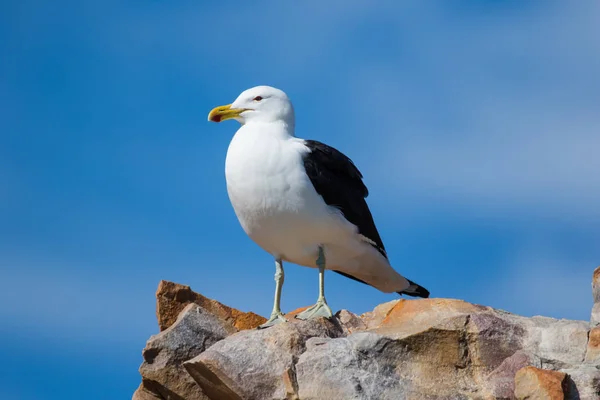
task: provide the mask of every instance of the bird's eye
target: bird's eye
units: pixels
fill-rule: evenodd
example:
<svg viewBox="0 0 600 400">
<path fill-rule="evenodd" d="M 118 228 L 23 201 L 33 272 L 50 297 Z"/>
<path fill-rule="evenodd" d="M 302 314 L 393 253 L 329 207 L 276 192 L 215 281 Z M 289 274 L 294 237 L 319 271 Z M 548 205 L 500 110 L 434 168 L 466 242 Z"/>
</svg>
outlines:
<svg viewBox="0 0 600 400">
<path fill-rule="evenodd" d="M 260 96 L 256 96 L 253 100 L 258 102 L 262 100 L 264 98 Z"/>
</svg>

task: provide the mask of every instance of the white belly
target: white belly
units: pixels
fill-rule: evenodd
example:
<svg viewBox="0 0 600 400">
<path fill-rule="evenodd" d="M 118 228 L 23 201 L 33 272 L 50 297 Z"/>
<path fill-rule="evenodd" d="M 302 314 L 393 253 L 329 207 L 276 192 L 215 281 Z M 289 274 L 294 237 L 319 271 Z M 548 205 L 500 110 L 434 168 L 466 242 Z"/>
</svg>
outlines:
<svg viewBox="0 0 600 400">
<path fill-rule="evenodd" d="M 304 170 L 301 153 L 307 149 L 296 139 L 263 138 L 253 141 L 251 136 L 239 131 L 231 142 L 228 152 L 226 163 L 226 177 L 228 194 L 236 214 L 245 232 L 262 248 L 275 256 L 301 265 L 315 266 L 319 245 L 330 242 L 332 237 L 337 237 L 353 229 L 351 225 L 341 219 L 339 211 L 328 206 L 316 192 Z"/>
</svg>

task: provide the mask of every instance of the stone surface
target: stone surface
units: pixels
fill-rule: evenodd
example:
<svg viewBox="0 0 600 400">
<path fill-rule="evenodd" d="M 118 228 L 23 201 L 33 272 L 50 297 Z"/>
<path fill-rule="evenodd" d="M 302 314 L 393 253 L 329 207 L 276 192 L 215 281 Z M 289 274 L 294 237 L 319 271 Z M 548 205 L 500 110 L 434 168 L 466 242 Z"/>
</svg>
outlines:
<svg viewBox="0 0 600 400">
<path fill-rule="evenodd" d="M 600 303 L 600 266 L 599 266 L 594 270 L 592 278 L 592 294 L 594 302 L 595 303 Z"/>
<path fill-rule="evenodd" d="M 600 266 L 595 269 L 593 274 L 592 281 L 592 295 L 594 303 L 591 314 L 590 323 L 592 327 L 599 326 L 600 324 Z"/>
<path fill-rule="evenodd" d="M 592 310 L 590 320 L 590 324 L 593 328 L 594 327 L 600 326 L 600 303 L 595 303 L 592 308 Z"/>
<path fill-rule="evenodd" d="M 151 389 L 145 387 L 144 383 L 141 383 L 138 388 L 134 393 L 132 400 L 161 400 L 163 399 L 162 395 L 159 394 L 151 391 Z"/>
<path fill-rule="evenodd" d="M 589 333 L 586 353 L 585 358 L 586 363 L 597 365 L 600 365 L 600 325 L 591 329 Z"/>
<path fill-rule="evenodd" d="M 530 365 L 537 367 L 541 367 L 541 361 L 538 357 L 523 350 L 519 350 L 511 356 L 507 358 L 493 371 L 486 377 L 487 385 L 487 390 L 493 398 L 508 399 L 514 397 L 515 383 L 515 376 L 518 370 Z"/>
<path fill-rule="evenodd" d="M 344 329 L 345 333 L 349 334 L 354 332 L 361 331 L 365 330 L 367 327 L 366 323 L 357 315 L 349 311 L 345 310 L 340 310 L 336 315 L 336 317 Z"/>
<path fill-rule="evenodd" d="M 402 300 L 393 300 L 388 302 L 381 304 L 375 307 L 373 311 L 362 314 L 361 318 L 367 326 L 368 330 L 369 329 L 377 328 L 382 322 L 397 303 Z"/>
<path fill-rule="evenodd" d="M 323 318 L 309 321 L 292 320 L 288 323 L 280 324 L 267 329 L 240 332 L 231 336 L 225 340 L 219 342 L 197 357 L 185 363 L 185 367 L 189 373 L 210 397 L 220 399 L 242 399 L 285 398 L 294 382 L 286 385 L 284 381 L 284 375 L 293 380 L 296 360 L 304 351 L 308 340 L 313 337 L 335 337 L 343 335 L 343 329 L 337 320 L 330 321 Z"/>
<path fill-rule="evenodd" d="M 530 326 L 527 347 L 539 355 L 542 360 L 542 368 L 549 369 L 553 369 L 568 368 L 574 365 L 578 365 L 584 360 L 587 347 L 589 326 L 583 321 L 558 320 L 545 317 L 534 317 L 530 319 L 524 319 Z"/>
<path fill-rule="evenodd" d="M 150 338 L 143 352 L 144 361 L 140 367 L 140 372 L 143 378 L 142 386 L 137 392 L 135 398 L 140 400 L 151 399 L 150 394 L 160 399 L 208 399 L 194 381 L 185 371 L 182 365 L 184 361 L 191 359 L 204 351 L 210 346 L 235 332 L 235 328 L 229 323 L 219 318 L 196 304 L 192 303 L 185 307 L 174 324 L 162 332 Z"/>
<path fill-rule="evenodd" d="M 252 329 L 267 321 L 266 318 L 251 312 L 243 312 L 224 305 L 215 300 L 207 298 L 193 291 L 187 286 L 163 280 L 159 284 L 156 294 L 157 301 L 156 312 L 160 330 L 164 330 L 174 323 L 180 313 L 188 304 L 193 303 L 197 304 L 218 317 L 230 323 L 239 330 Z"/>
<path fill-rule="evenodd" d="M 265 318 L 235 310 L 193 292 L 186 286 L 162 281 L 157 296 L 158 317 L 162 328 L 171 325 L 174 315 L 179 314 L 175 323 L 148 341 L 140 371 L 144 380 L 134 395 L 134 400 L 196 399 L 229 400 L 279 399 L 294 400 L 326 399 L 330 400 L 363 399 L 527 399 L 600 399 L 600 328 L 583 321 L 560 320 L 539 316 L 528 318 L 455 299 L 394 300 L 377 306 L 374 310 L 359 316 L 342 309 L 330 320 L 299 321 L 293 317 L 307 307 L 294 310 L 285 316 L 290 322 L 265 329 L 249 329 L 263 322 Z M 600 271 L 593 273 L 596 301 Z"/>
<path fill-rule="evenodd" d="M 592 366 L 579 366 L 581 367 L 570 369 L 565 369 L 561 371 L 567 374 L 567 387 L 565 399 L 570 400 L 596 400 L 600 399 L 600 370 Z"/>
<path fill-rule="evenodd" d="M 213 393 L 218 398 L 288 398 L 296 396 L 302 399 L 439 398 L 463 397 L 468 398 L 513 398 L 515 372 L 521 368 L 530 365 L 571 366 L 581 362 L 586 347 L 587 332 L 585 323 L 545 318 L 526 318 L 457 300 L 446 299 L 400 300 L 363 316 L 368 322 L 347 311 L 336 313 L 335 329 L 308 334 L 298 330 L 302 326 L 288 314 L 293 323 L 280 325 L 265 331 L 242 332 L 227 338 L 185 365 L 207 394 Z"/>
<path fill-rule="evenodd" d="M 487 310 L 486 307 L 474 305 L 460 300 L 448 299 L 430 299 L 408 300 L 403 299 L 396 302 L 393 306 L 386 314 L 384 319 L 375 327 L 371 328 L 378 332 L 392 337 L 399 338 L 413 334 L 427 329 L 445 319 L 461 315 L 467 315 L 473 313 Z"/>
<path fill-rule="evenodd" d="M 564 400 L 567 388 L 567 375 L 563 372 L 553 371 L 536 368 L 537 367 L 528 366 L 517 371 L 515 378 L 515 396 L 517 399 L 540 400 Z"/>
<path fill-rule="evenodd" d="M 400 343 L 372 332 L 364 332 L 354 334 L 346 338 L 312 338 L 307 341 L 306 350 L 300 357 L 296 366 L 296 373 L 299 390 L 299 398 L 303 400 L 340 399 L 404 399 L 407 393 L 409 382 L 398 374 L 396 368 L 396 360 L 405 357 L 407 351 Z"/>
</svg>

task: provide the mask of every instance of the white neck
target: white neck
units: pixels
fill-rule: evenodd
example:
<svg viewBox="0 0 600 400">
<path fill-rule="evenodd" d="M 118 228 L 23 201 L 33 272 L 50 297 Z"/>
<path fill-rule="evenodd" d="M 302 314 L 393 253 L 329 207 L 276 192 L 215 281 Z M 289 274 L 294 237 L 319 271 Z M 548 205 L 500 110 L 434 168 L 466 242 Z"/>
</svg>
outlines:
<svg viewBox="0 0 600 400">
<path fill-rule="evenodd" d="M 242 129 L 241 127 L 240 130 L 250 130 L 254 132 L 258 132 L 259 135 L 263 136 L 275 137 L 281 139 L 286 139 L 295 136 L 295 128 L 293 119 L 291 122 L 282 120 L 275 121 L 269 122 L 265 122 L 258 120 L 253 121 L 249 121 L 242 125 Z"/>
</svg>

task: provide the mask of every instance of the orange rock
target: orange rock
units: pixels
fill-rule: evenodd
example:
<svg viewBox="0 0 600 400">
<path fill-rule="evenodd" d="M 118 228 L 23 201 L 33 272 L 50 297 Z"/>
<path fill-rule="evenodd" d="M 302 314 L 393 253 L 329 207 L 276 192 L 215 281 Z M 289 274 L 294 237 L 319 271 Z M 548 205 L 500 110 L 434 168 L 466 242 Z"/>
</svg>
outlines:
<svg viewBox="0 0 600 400">
<path fill-rule="evenodd" d="M 600 266 L 594 270 L 593 275 L 592 284 L 592 288 L 594 300 L 595 303 L 600 302 Z"/>
<path fill-rule="evenodd" d="M 379 305 L 374 308 L 373 311 L 364 313 L 360 317 L 365 323 L 368 329 L 375 328 L 381 325 L 382 321 L 386 318 L 392 308 L 401 300 L 399 299 L 397 300 L 393 300 Z"/>
<path fill-rule="evenodd" d="M 446 319 L 461 315 L 465 315 L 490 310 L 489 308 L 465 302 L 461 300 L 437 298 L 429 299 L 407 300 L 403 299 L 397 302 L 387 313 L 385 317 L 381 322 L 374 330 L 379 333 L 384 334 L 396 333 L 401 336 L 412 334 L 425 330 L 437 324 Z"/>
<path fill-rule="evenodd" d="M 180 312 L 190 303 L 195 303 L 208 311 L 229 322 L 239 330 L 253 329 L 267 320 L 263 317 L 251 312 L 243 312 L 224 305 L 214 300 L 208 298 L 191 290 L 190 286 L 183 285 L 172 282 L 161 280 L 156 293 L 157 303 L 156 311 L 159 327 L 161 331 L 165 330 L 175 322 Z"/>
<path fill-rule="evenodd" d="M 585 359 L 586 362 L 593 363 L 600 363 L 600 325 L 591 329 L 589 333 L 589 337 Z"/>
<path fill-rule="evenodd" d="M 134 393 L 132 400 L 161 400 L 161 399 L 160 395 L 156 393 L 146 389 L 146 388 L 143 382 Z"/>
<path fill-rule="evenodd" d="M 600 350 L 600 327 L 596 327 L 596 328 L 591 329 L 589 336 L 589 341 L 588 343 L 590 347 Z"/>
<path fill-rule="evenodd" d="M 294 310 L 285 314 L 285 318 L 289 320 L 287 321 L 291 321 L 295 320 L 295 316 L 299 314 L 310 307 L 311 306 L 306 306 Z"/>
<path fill-rule="evenodd" d="M 515 376 L 515 395 L 517 399 L 540 400 L 564 400 L 567 383 L 567 374 L 557 371 L 545 370 L 530 366 L 519 369 Z"/>
</svg>

